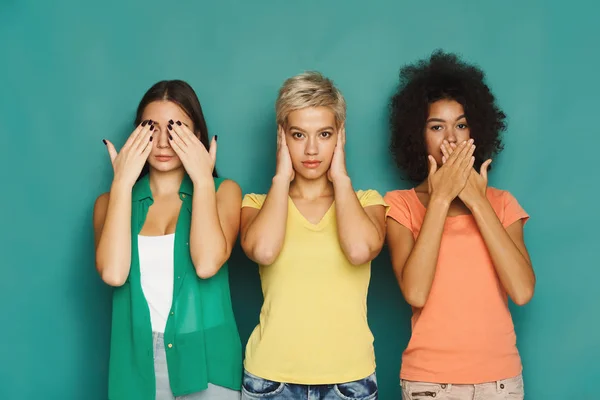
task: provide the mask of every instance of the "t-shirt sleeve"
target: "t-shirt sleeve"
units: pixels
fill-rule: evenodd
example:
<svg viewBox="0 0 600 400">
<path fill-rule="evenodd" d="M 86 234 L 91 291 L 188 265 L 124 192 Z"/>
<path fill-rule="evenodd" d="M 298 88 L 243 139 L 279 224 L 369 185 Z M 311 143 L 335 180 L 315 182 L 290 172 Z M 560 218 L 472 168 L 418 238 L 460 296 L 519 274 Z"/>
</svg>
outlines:
<svg viewBox="0 0 600 400">
<path fill-rule="evenodd" d="M 504 195 L 504 217 L 502 221 L 503 226 L 507 227 L 519 220 L 523 220 L 523 225 L 529 220 L 529 216 L 526 212 L 521 206 L 513 195 L 505 190 Z"/>
<path fill-rule="evenodd" d="M 265 201 L 266 197 L 266 195 L 262 194 L 257 194 L 251 193 L 245 195 L 242 202 L 242 208 L 247 207 L 259 209 L 261 209 Z"/>
<path fill-rule="evenodd" d="M 388 216 L 400 224 L 411 230 L 412 230 L 412 226 L 410 210 L 408 203 L 404 198 L 402 194 L 403 192 L 399 190 L 395 190 L 387 193 L 384 197 L 384 199 L 390 208 Z"/>
<path fill-rule="evenodd" d="M 388 205 L 380 194 L 375 190 L 360 190 L 356 192 L 356 193 L 360 203 L 363 208 L 371 206 L 379 205 L 384 206 L 386 211 L 386 216 L 389 209 Z"/>
</svg>

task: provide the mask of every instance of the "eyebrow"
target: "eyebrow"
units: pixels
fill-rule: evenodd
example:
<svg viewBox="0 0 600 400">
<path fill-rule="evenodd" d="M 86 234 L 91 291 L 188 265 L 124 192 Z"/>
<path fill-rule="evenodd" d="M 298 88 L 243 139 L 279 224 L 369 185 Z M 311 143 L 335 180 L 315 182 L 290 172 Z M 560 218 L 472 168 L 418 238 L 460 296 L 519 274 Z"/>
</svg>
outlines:
<svg viewBox="0 0 600 400">
<path fill-rule="evenodd" d="M 437 118 L 429 118 L 426 122 L 426 123 L 433 122 L 447 122 L 443 119 Z M 465 114 L 461 114 L 456 120 L 457 121 L 462 120 L 460 119 L 466 118 Z"/>
<path fill-rule="evenodd" d="M 289 130 L 298 130 L 302 132 L 306 132 L 304 130 L 298 127 L 294 126 L 290 126 Z M 320 132 L 328 130 L 333 130 L 334 128 L 330 126 L 325 127 L 321 128 L 318 131 Z"/>
</svg>

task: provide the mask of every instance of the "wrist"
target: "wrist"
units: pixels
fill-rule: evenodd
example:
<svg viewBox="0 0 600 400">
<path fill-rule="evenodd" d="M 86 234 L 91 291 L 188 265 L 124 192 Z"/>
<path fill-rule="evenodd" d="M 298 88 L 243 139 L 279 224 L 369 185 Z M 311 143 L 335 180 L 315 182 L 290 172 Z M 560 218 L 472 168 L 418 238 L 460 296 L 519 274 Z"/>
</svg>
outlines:
<svg viewBox="0 0 600 400">
<path fill-rule="evenodd" d="M 451 203 L 451 200 L 443 196 L 432 194 L 429 200 L 429 204 L 428 204 L 427 208 L 436 208 L 448 211 Z"/>
<path fill-rule="evenodd" d="M 110 190 L 111 193 L 127 193 L 128 191 L 130 194 L 133 188 L 134 184 L 131 183 L 120 179 L 113 179 Z"/>
<path fill-rule="evenodd" d="M 194 192 L 197 192 L 199 190 L 206 190 L 212 188 L 210 187 L 214 188 L 214 180 L 212 176 L 213 175 L 201 175 L 203 176 L 196 177 L 194 178 L 190 177 L 191 180 L 194 188 Z"/>
<path fill-rule="evenodd" d="M 289 187 L 291 183 L 290 177 L 278 174 L 277 174 L 273 177 L 272 182 L 272 186 L 286 188 L 284 189 L 289 190 Z"/>
<path fill-rule="evenodd" d="M 332 178 L 332 182 L 335 190 L 336 187 L 352 187 L 352 185 L 351 180 L 349 176 L 345 174 L 346 175 L 338 176 Z"/>
<path fill-rule="evenodd" d="M 474 215 L 479 212 L 485 207 L 490 205 L 489 200 L 488 202 L 487 197 L 479 195 L 478 195 L 473 199 L 463 200 L 463 201 L 467 207 L 468 208 L 469 208 L 473 215 Z"/>
</svg>

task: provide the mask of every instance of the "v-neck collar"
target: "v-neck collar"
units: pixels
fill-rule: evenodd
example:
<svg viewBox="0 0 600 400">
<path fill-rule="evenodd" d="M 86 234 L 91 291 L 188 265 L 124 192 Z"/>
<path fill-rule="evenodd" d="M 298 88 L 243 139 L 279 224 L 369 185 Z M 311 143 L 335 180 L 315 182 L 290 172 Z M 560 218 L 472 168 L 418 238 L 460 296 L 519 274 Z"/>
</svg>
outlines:
<svg viewBox="0 0 600 400">
<path fill-rule="evenodd" d="M 332 203 L 327 210 L 323 215 L 320 221 L 316 224 L 314 224 L 307 219 L 298 208 L 291 197 L 288 195 L 288 200 L 289 208 L 298 215 L 304 226 L 309 229 L 314 231 L 318 231 L 322 230 L 329 224 L 332 219 L 331 214 L 334 212 L 335 200 Z"/>
</svg>

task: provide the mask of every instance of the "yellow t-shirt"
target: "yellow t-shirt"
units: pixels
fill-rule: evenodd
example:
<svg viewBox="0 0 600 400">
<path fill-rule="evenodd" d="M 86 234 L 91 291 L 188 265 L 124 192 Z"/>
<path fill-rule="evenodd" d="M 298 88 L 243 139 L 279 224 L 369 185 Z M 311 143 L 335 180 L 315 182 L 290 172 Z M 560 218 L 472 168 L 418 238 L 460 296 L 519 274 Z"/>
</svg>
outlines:
<svg viewBox="0 0 600 400">
<path fill-rule="evenodd" d="M 264 301 L 260 315 L 259 324 L 250 336 L 246 349 L 245 369 L 252 374 L 272 381 L 300 384 L 330 384 L 354 381 L 368 376 L 375 371 L 374 339 L 368 325 L 366 301 L 370 277 L 370 262 L 359 266 L 352 265 L 345 256 L 339 243 L 334 203 L 316 226 L 304 218 L 289 198 L 285 241 L 279 256 L 272 265 L 259 266 Z M 386 205 L 381 195 L 373 190 L 355 192 L 362 206 Z M 242 206 L 261 209 L 267 195 L 248 194 L 244 198 Z"/>
</svg>

